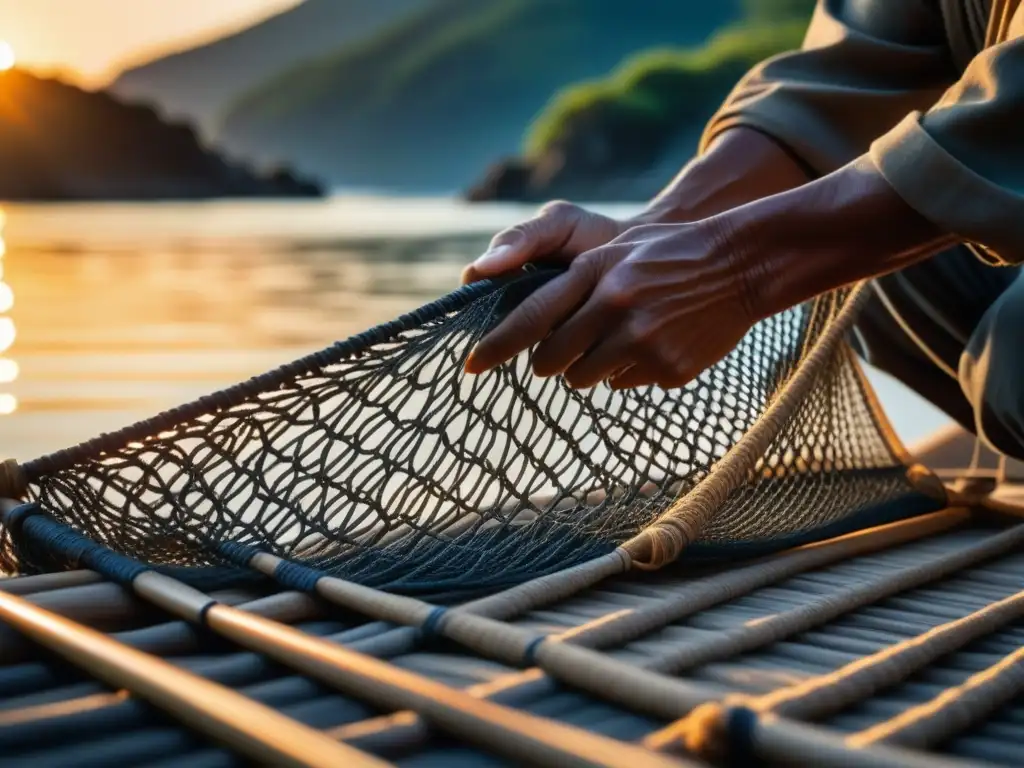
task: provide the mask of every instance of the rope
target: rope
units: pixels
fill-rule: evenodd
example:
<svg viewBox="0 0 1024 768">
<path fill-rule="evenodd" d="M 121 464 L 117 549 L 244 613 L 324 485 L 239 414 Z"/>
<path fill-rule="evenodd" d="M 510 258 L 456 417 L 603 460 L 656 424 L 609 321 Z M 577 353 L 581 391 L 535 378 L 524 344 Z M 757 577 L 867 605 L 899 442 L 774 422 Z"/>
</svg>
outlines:
<svg viewBox="0 0 1024 768">
<path fill-rule="evenodd" d="M 747 480 L 754 467 L 818 381 L 822 371 L 836 351 L 868 297 L 868 283 L 860 283 L 834 320 L 819 337 L 809 353 L 763 414 L 699 484 L 636 536 L 623 545 L 630 555 L 634 567 L 647 570 L 660 568 L 677 559 L 684 549 L 698 539 L 708 522 L 726 502 L 729 496 Z"/>
<path fill-rule="evenodd" d="M 978 722 L 988 714 L 1024 692 L 1024 648 L 1019 648 L 992 666 L 971 676 L 963 684 L 946 690 L 930 701 L 908 709 L 892 719 L 850 736 L 847 741 L 853 749 L 881 742 L 921 748 L 938 744 Z"/>
<path fill-rule="evenodd" d="M 895 572 L 884 574 L 841 591 L 734 629 L 717 632 L 711 637 L 680 645 L 644 665 L 646 669 L 656 669 L 662 672 L 676 672 L 743 653 L 820 625 L 838 616 L 897 593 L 916 587 L 1013 550 L 1024 544 L 1024 524 L 1000 533 L 971 546 Z"/>
<path fill-rule="evenodd" d="M 769 713 L 797 720 L 822 718 L 870 698 L 875 692 L 900 682 L 941 656 L 954 652 L 976 639 L 1024 616 L 1024 592 L 1019 592 L 960 619 L 948 622 L 921 634 L 846 665 L 835 671 L 762 696 L 728 696 L 720 702 L 705 705 L 650 739 L 649 745 L 668 744 L 677 739 L 684 742 L 689 751 L 709 757 L 721 755 L 735 748 L 727 724 L 734 710 L 743 710 L 759 715 Z M 864 744 L 889 739 L 886 734 L 900 731 L 910 723 L 918 723 L 933 705 L 922 706 L 914 715 L 902 716 L 859 737 Z M 935 741 L 919 736 L 896 740 L 923 747 L 956 731 L 948 718 L 935 728 L 938 721 L 928 721 Z M 959 697 L 958 713 L 968 710 L 971 721 L 977 720 L 989 710 L 978 712 L 981 701 L 964 704 L 964 697 Z M 1022 686 L 1024 679 L 1018 669 L 996 685 L 995 691 L 1002 692 L 1002 686 Z M 992 681 L 984 678 L 985 687 Z M 917 724 L 915 733 L 924 726 Z"/>
<path fill-rule="evenodd" d="M 742 653 L 816 626 L 849 611 L 1013 550 L 1024 544 L 1024 524 L 1007 530 L 969 547 L 864 583 L 840 593 L 729 631 L 718 633 L 708 641 L 697 641 L 678 648 L 645 666 L 665 672 L 672 672 Z M 651 738 L 651 743 L 666 744 L 678 739 L 684 741 L 692 752 L 703 754 L 717 754 L 727 749 L 729 738 L 727 725 L 731 711 L 742 709 L 751 711 L 772 710 L 774 704 L 791 706 L 796 713 L 817 712 L 813 705 L 820 705 L 824 711 L 861 699 L 865 680 L 903 674 L 900 667 L 918 648 L 911 643 L 898 646 L 906 656 L 891 663 L 898 667 L 895 671 L 886 665 L 861 672 L 861 663 L 871 667 L 869 660 L 887 662 L 882 654 L 855 663 L 834 674 L 807 683 L 807 695 L 815 697 L 806 710 L 799 693 L 792 693 L 794 703 L 788 703 L 790 694 L 783 692 L 765 697 L 769 704 L 761 705 L 762 699 L 743 697 L 714 703 L 681 719 Z M 950 635 L 929 642 L 946 643 L 964 629 L 952 629 Z M 826 677 L 837 684 L 836 692 L 823 687 Z M 996 616 L 1006 615 L 1002 611 L 1018 611 L 1020 605 L 996 610 Z M 992 614 L 987 614 L 982 621 L 992 621 Z M 848 684 L 843 678 L 848 675 L 852 678 Z M 968 631 L 975 631 L 978 627 L 968 627 Z"/>
<path fill-rule="evenodd" d="M 412 708 L 439 726 L 486 749 L 494 749 L 510 758 L 534 764 L 559 767 L 568 764 L 632 768 L 637 764 L 679 768 L 679 762 L 636 747 L 481 700 L 426 678 L 292 628 L 213 601 L 209 595 L 136 563 L 141 570 L 129 583 L 138 595 L 188 622 L 203 622 L 211 631 L 384 709 Z M 120 560 L 102 555 L 115 555 L 94 542 L 87 548 L 82 545 L 84 538 L 67 527 L 34 513 L 22 521 L 22 534 L 63 554 L 87 557 L 96 569 L 108 576 L 122 578 L 127 571 Z M 253 563 L 267 565 L 267 559 L 280 560 L 261 553 L 252 558 Z M 378 593 L 388 600 L 397 596 Z"/>
<path fill-rule="evenodd" d="M 879 744 L 860 749 L 851 749 L 847 738 L 833 731 L 770 715 L 749 718 L 742 724 L 748 731 L 738 738 L 751 744 L 751 753 L 771 765 L 815 766 L 815 768 L 978 768 L 978 762 L 936 754 L 924 754 L 896 746 Z"/>
<path fill-rule="evenodd" d="M 900 682 L 940 657 L 954 652 L 976 639 L 1024 616 L 1024 590 L 959 619 L 943 624 L 920 635 L 897 644 L 845 666 L 831 674 L 811 679 L 799 685 L 747 702 L 746 706 L 759 711 L 771 711 L 795 719 L 826 716 L 868 697 L 877 691 Z"/>
<path fill-rule="evenodd" d="M 645 617 L 640 624 L 655 628 L 793 574 L 930 535 L 962 522 L 968 516 L 964 510 L 949 510 L 876 528 L 792 551 L 764 563 L 756 563 L 688 582 L 686 588 L 657 603 L 634 610 Z M 331 731 L 331 736 L 376 753 L 387 750 L 390 755 L 402 744 L 412 746 L 425 740 L 431 731 L 424 720 L 411 711 L 396 715 L 348 724 Z M 463 612 L 471 609 L 495 618 L 509 619 L 550 602 L 552 593 L 558 601 L 583 590 L 567 592 L 549 576 L 533 580 L 507 591 L 460 607 Z M 154 654 L 181 656 L 199 647 L 195 633 L 183 631 L 184 622 L 173 622 L 144 629 L 115 633 L 115 639 Z M 288 624 L 315 616 L 317 603 L 302 593 L 282 593 L 238 606 L 243 609 Z M 530 688 L 548 690 L 538 669 L 503 675 L 489 682 L 470 687 L 465 692 L 473 697 L 493 698 L 500 703 L 513 696 L 518 704 Z M 602 633 L 602 627 L 620 625 L 621 614 L 610 621 L 603 617 L 556 635 L 553 639 L 596 647 L 614 644 L 628 633 Z M 232 670 L 239 665 L 231 655 L 203 665 L 203 674 L 218 679 L 231 679 L 241 694 L 259 696 L 259 683 L 250 691 L 246 684 L 255 678 Z M 401 642 L 374 643 L 391 655 L 408 653 L 416 648 L 417 630 L 405 627 L 384 632 L 380 637 L 400 638 Z M 372 625 L 336 635 L 328 639 L 367 652 L 371 650 L 367 643 L 354 638 L 365 635 Z M 128 705 L 110 701 L 107 705 L 119 707 L 115 722 L 123 722 L 123 728 L 144 727 L 143 714 L 129 721 Z M 22 676 L 20 689 L 10 689 L 14 682 L 9 676 L 0 676 L 0 687 L 6 686 L 10 695 L 36 690 L 39 684 Z M 301 678 L 284 678 L 279 685 L 305 686 Z M 12 581 L 10 587 L 22 583 L 32 584 L 41 577 L 24 577 Z M 45 665 L 39 664 L 38 674 L 46 676 Z M 575 579 L 584 578 L 577 567 Z M 665 621 L 656 620 L 660 613 Z"/>
<path fill-rule="evenodd" d="M 580 645 L 560 642 L 558 638 L 538 638 L 536 633 L 456 608 L 441 610 L 428 602 L 384 592 L 324 575 L 314 582 L 317 594 L 335 604 L 382 621 L 426 628 L 486 657 L 514 665 L 535 664 L 553 678 L 638 711 L 670 719 L 683 716 L 694 707 L 719 698 L 712 689 L 663 675 L 742 653 L 803 631 L 865 604 L 947 574 L 967 565 L 1002 553 L 1024 543 L 1024 525 L 957 552 L 889 574 L 759 621 L 688 643 L 638 665 L 627 664 Z M 675 611 L 660 605 L 641 616 L 638 624 L 630 612 L 609 623 L 618 625 L 612 638 L 655 629 L 647 623 L 655 616 L 659 627 L 670 623 L 687 604 L 669 600 Z M 274 578 L 286 562 L 265 552 L 247 559 L 258 571 Z M 743 576 L 772 579 L 778 572 L 771 562 L 755 566 Z M 719 591 L 712 599 L 715 603 L 730 596 Z M 699 583 L 692 594 L 700 595 Z"/>
<path fill-rule="evenodd" d="M 920 539 L 963 522 L 969 516 L 965 510 L 951 509 L 923 517 L 891 524 L 791 551 L 768 560 L 692 581 L 676 594 L 652 604 L 601 617 L 551 637 L 555 641 L 593 648 L 618 647 L 631 639 L 644 635 L 710 607 L 747 594 L 760 587 L 771 585 L 791 576 L 839 561 Z M 365 739 L 370 745 L 420 742 L 428 737 L 429 731 L 425 723 L 413 713 L 402 713 L 393 717 L 375 719 L 340 727 L 336 734 L 343 740 Z M 516 694 L 517 690 L 539 685 L 544 679 L 539 668 L 513 673 L 467 689 L 474 696 L 499 698 Z M 402 653 L 412 650 L 411 646 L 400 649 Z M 459 611 L 470 611 L 468 603 Z M 385 738 L 384 733 L 400 732 Z"/>
</svg>

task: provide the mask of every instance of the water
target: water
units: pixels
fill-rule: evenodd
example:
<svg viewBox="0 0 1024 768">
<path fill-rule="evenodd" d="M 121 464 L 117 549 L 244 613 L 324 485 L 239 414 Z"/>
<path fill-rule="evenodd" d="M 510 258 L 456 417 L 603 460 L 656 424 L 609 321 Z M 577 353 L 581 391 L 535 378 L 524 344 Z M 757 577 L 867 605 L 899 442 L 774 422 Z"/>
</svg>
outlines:
<svg viewBox="0 0 1024 768">
<path fill-rule="evenodd" d="M 28 460 L 119 427 L 263 371 L 422 304 L 456 287 L 461 268 L 483 249 L 493 231 L 531 214 L 532 208 L 512 206 L 469 206 L 453 200 L 418 200 L 351 197 L 319 201 L 176 204 L 5 206 L 0 211 L 0 456 Z M 947 421 L 937 411 L 883 376 L 871 375 L 901 437 L 912 442 Z M 618 214 L 630 208 L 611 206 L 604 209 Z"/>
</svg>

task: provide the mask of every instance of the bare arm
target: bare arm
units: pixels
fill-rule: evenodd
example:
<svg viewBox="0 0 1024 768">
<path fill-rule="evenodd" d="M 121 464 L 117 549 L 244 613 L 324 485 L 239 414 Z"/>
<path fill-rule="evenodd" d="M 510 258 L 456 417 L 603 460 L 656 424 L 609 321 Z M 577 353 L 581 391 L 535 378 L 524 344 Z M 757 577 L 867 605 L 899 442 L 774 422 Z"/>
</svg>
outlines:
<svg viewBox="0 0 1024 768">
<path fill-rule="evenodd" d="M 568 261 L 587 251 L 604 245 L 633 227 L 646 224 L 695 221 L 739 205 L 790 189 L 808 181 L 808 174 L 780 145 L 757 130 L 746 127 L 736 127 L 721 134 L 702 155 L 687 164 L 666 188 L 638 215 L 624 220 L 611 219 L 567 202 L 557 201 L 544 206 L 537 216 L 501 232 L 492 239 L 491 248 L 464 271 L 463 282 L 471 282 L 515 270 L 531 260 L 558 255 Z"/>
<path fill-rule="evenodd" d="M 695 221 L 723 212 L 732 208 L 800 186 L 810 180 L 809 172 L 777 142 L 758 131 L 748 127 L 738 126 L 721 134 L 712 142 L 707 151 L 690 162 L 642 212 L 632 220 L 631 224 L 679 223 Z"/>
</svg>

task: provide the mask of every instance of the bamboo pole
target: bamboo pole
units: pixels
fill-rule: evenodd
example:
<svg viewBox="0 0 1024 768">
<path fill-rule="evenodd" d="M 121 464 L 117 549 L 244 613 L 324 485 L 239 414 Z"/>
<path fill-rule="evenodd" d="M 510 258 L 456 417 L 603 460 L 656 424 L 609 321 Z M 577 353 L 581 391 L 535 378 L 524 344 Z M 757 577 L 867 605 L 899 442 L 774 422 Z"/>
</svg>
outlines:
<svg viewBox="0 0 1024 768">
<path fill-rule="evenodd" d="M 18 596 L 0 593 L 0 619 L 72 663 L 114 687 L 126 689 L 199 731 L 260 762 L 291 766 L 381 768 L 389 764 L 343 744 L 230 690 L 161 660 L 120 644 L 101 633 L 45 610 Z"/>
<path fill-rule="evenodd" d="M 625 768 L 642 765 L 654 768 L 680 768 L 680 761 L 639 747 L 474 698 L 463 692 L 290 627 L 214 601 L 208 595 L 152 570 L 144 570 L 130 581 L 135 593 L 161 608 L 188 621 L 204 624 L 215 632 L 250 650 L 257 651 L 346 693 L 386 709 L 412 709 L 439 728 L 506 757 L 532 765 Z M 51 626 L 38 629 L 40 642 L 49 642 L 54 649 L 62 647 Z M 127 648 L 135 659 L 162 662 Z M 128 669 L 126 681 L 145 688 L 145 681 L 135 680 Z M 99 544 L 91 544 L 93 553 L 112 554 Z M 164 686 L 172 685 L 176 678 L 172 675 L 163 677 Z M 24 602 L 13 596 L 0 596 L 5 600 Z M 192 713 L 187 709 L 179 713 L 183 719 Z M 124 648 L 101 635 L 96 635 L 117 647 Z M 107 672 L 101 664 L 94 672 Z M 51 522 L 69 532 L 68 527 Z"/>
</svg>

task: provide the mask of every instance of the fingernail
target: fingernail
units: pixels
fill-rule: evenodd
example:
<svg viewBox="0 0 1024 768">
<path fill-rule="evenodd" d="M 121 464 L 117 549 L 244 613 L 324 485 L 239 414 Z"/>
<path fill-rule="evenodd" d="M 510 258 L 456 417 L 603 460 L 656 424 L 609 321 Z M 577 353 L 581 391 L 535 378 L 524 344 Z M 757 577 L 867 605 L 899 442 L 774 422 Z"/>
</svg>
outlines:
<svg viewBox="0 0 1024 768">
<path fill-rule="evenodd" d="M 489 250 L 480 256 L 473 262 L 472 267 L 482 271 L 490 271 L 498 269 L 502 266 L 503 260 L 507 258 L 512 249 L 510 245 L 501 245 Z"/>
<path fill-rule="evenodd" d="M 480 372 L 477 368 L 477 360 L 473 353 L 470 353 L 464 363 L 464 371 L 469 374 L 476 374 Z"/>
</svg>

